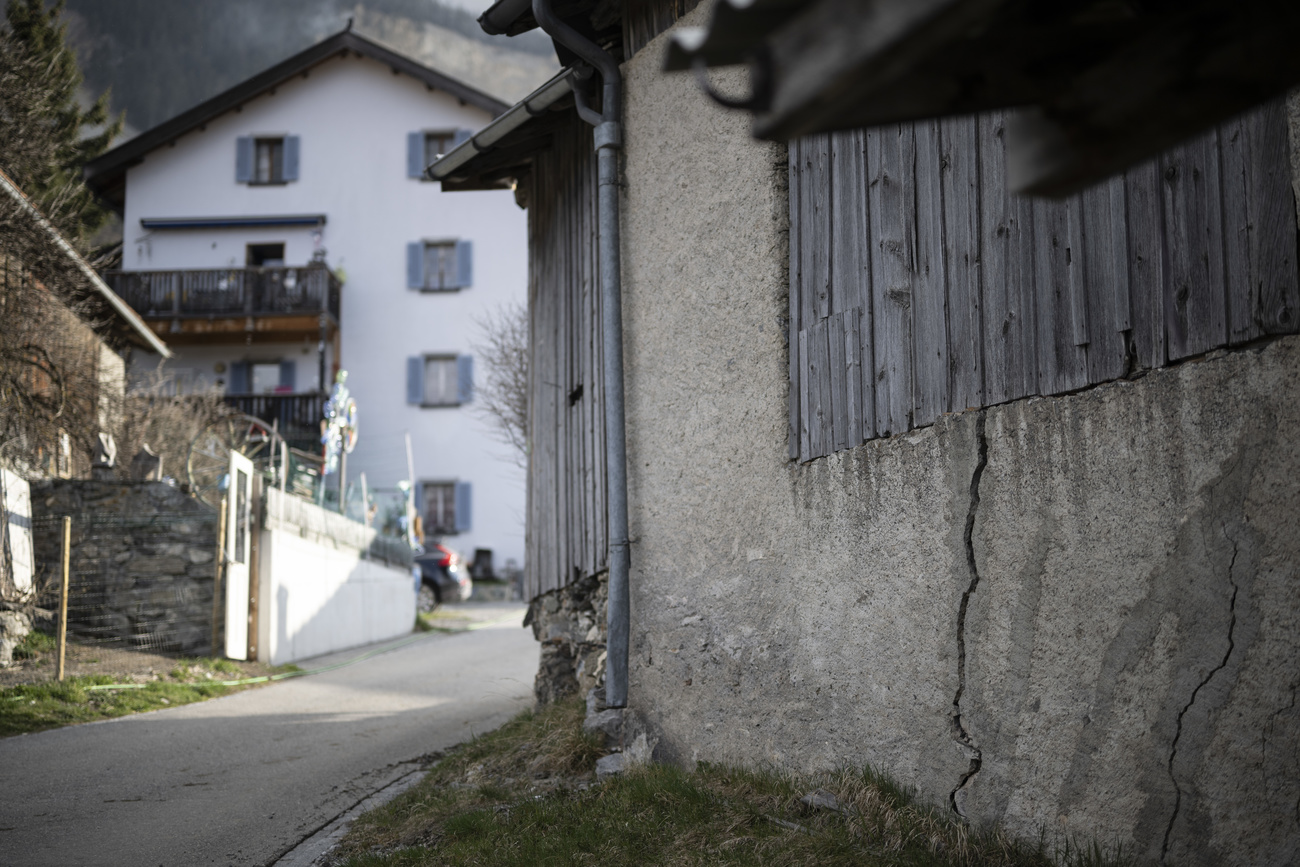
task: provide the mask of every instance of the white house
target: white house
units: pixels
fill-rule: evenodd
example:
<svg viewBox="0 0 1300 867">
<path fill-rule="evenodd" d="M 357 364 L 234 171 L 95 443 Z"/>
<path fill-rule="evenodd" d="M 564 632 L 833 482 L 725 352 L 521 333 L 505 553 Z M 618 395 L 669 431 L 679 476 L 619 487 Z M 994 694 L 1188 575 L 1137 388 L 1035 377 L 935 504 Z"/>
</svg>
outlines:
<svg viewBox="0 0 1300 867">
<path fill-rule="evenodd" d="M 392 487 L 408 476 L 406 433 L 410 434 L 418 504 L 427 532 L 470 557 L 477 548 L 492 548 L 497 566 L 509 558 L 523 564 L 524 479 L 474 409 L 472 348 L 483 314 L 526 295 L 526 217 L 508 190 L 474 197 L 445 195 L 422 177 L 423 166 L 505 109 L 500 101 L 350 31 L 343 31 L 110 151 L 87 167 L 89 183 L 124 210 L 124 251 L 116 286 L 176 352 L 167 369 L 181 389 L 217 384 L 244 411 L 269 419 L 311 446 L 324 394 L 341 368 L 359 408 L 360 437 L 347 469 L 350 480 L 365 472 L 371 488 Z M 136 374 L 157 366 L 158 358 L 138 352 L 131 365 Z"/>
</svg>

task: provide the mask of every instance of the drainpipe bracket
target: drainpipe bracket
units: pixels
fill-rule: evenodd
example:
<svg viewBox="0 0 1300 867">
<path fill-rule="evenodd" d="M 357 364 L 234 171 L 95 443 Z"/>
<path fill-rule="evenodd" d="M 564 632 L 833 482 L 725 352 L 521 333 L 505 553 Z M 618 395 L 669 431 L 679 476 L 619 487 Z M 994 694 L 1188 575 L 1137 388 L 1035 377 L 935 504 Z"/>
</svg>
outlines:
<svg viewBox="0 0 1300 867">
<path fill-rule="evenodd" d="M 605 121 L 596 126 L 594 130 L 594 138 L 595 150 L 599 151 L 604 148 L 611 148 L 617 150 L 622 148 L 622 141 L 621 124 L 615 121 Z"/>
</svg>

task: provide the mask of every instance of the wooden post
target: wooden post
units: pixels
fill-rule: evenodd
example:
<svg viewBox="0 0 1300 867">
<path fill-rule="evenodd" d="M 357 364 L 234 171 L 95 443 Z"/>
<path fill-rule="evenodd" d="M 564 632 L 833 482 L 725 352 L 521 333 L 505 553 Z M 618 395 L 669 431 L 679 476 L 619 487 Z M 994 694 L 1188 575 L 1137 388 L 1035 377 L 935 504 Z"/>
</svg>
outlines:
<svg viewBox="0 0 1300 867">
<path fill-rule="evenodd" d="M 62 575 L 58 634 L 57 638 L 58 652 L 57 679 L 63 682 L 65 675 L 66 634 L 70 575 L 70 540 L 71 518 L 66 515 L 63 519 L 62 557 Z"/>
<path fill-rule="evenodd" d="M 214 562 L 214 576 L 211 627 L 211 650 L 210 655 L 215 658 L 223 654 L 220 644 L 220 633 L 219 624 L 222 600 L 221 595 L 221 589 L 226 539 L 226 522 L 228 497 L 222 499 L 219 509 L 218 529 Z"/>
</svg>

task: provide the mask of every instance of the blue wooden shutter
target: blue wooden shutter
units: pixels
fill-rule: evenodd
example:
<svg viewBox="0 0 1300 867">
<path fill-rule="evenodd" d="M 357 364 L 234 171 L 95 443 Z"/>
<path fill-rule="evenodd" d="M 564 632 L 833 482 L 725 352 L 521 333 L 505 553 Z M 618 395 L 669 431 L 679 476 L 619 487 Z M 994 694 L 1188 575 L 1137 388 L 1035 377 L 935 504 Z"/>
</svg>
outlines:
<svg viewBox="0 0 1300 867">
<path fill-rule="evenodd" d="M 424 245 L 418 241 L 407 244 L 407 288 L 418 289 L 424 288 Z"/>
<path fill-rule="evenodd" d="M 249 389 L 249 370 L 247 362 L 235 362 L 230 365 L 230 375 L 227 389 L 227 393 L 232 394 L 246 394 Z"/>
<path fill-rule="evenodd" d="M 245 136 L 236 138 L 236 163 L 235 174 L 237 183 L 251 183 L 253 176 L 253 161 L 254 143 L 252 137 Z"/>
<path fill-rule="evenodd" d="M 473 260 L 472 241 L 466 240 L 456 241 L 456 288 L 467 288 L 473 285 Z"/>
<path fill-rule="evenodd" d="M 424 173 L 425 145 L 425 137 L 423 132 L 408 132 L 407 146 L 408 152 L 407 156 L 408 162 L 407 168 L 408 178 L 422 178 Z"/>
<path fill-rule="evenodd" d="M 291 360 L 281 360 L 279 367 L 279 386 L 283 388 L 286 387 L 292 390 L 296 387 L 296 362 Z"/>
<path fill-rule="evenodd" d="M 473 133 L 471 130 L 461 128 L 455 130 L 452 143 L 452 147 L 453 149 L 467 141 L 472 137 Z"/>
<path fill-rule="evenodd" d="M 425 363 L 423 357 L 408 357 L 407 374 L 407 403 L 411 405 L 419 405 L 423 403 L 424 389 L 424 379 Z"/>
<path fill-rule="evenodd" d="M 457 533 L 469 532 L 472 528 L 472 484 L 467 482 L 458 482 L 455 486 L 455 529 Z"/>
<path fill-rule="evenodd" d="M 299 177 L 299 160 L 300 136 L 286 136 L 284 140 L 283 161 L 283 181 L 296 181 Z"/>
<path fill-rule="evenodd" d="M 460 404 L 471 402 L 473 395 L 473 361 L 472 356 L 466 355 L 457 356 L 458 392 L 457 399 Z"/>
</svg>

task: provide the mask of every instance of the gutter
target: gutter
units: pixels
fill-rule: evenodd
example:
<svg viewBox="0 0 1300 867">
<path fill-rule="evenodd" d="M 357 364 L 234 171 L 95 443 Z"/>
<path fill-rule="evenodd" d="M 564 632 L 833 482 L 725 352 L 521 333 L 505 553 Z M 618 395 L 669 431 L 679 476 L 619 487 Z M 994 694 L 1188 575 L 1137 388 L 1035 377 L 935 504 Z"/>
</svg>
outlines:
<svg viewBox="0 0 1300 867">
<path fill-rule="evenodd" d="M 575 73 L 573 69 L 564 69 L 467 140 L 428 166 L 425 173 L 430 180 L 439 181 L 450 179 L 456 170 L 478 155 L 490 150 L 510 133 L 547 110 L 565 96 L 573 91 L 572 83 Z"/>
<path fill-rule="evenodd" d="M 622 82 L 617 60 L 556 16 L 550 7 L 551 0 L 532 0 L 532 12 L 542 30 L 559 44 L 568 48 L 599 72 L 603 85 L 602 112 L 598 115 L 588 107 L 583 91 L 574 90 L 578 114 L 594 127 L 594 143 L 598 158 L 598 249 L 602 311 L 605 416 L 607 505 L 609 529 L 609 587 L 607 620 L 606 705 L 614 709 L 627 706 L 630 617 L 629 584 L 630 560 L 628 524 L 621 297 L 620 235 L 618 171 L 619 152 L 622 147 L 621 118 Z"/>
<path fill-rule="evenodd" d="M 50 239 L 76 266 L 97 293 L 102 296 L 130 327 L 144 339 L 150 349 L 164 358 L 172 357 L 171 351 L 144 322 L 135 311 L 107 286 L 99 276 L 61 234 L 31 202 L 27 197 L 4 173 L 0 171 L 0 187 L 12 199 L 46 232 Z"/>
</svg>

